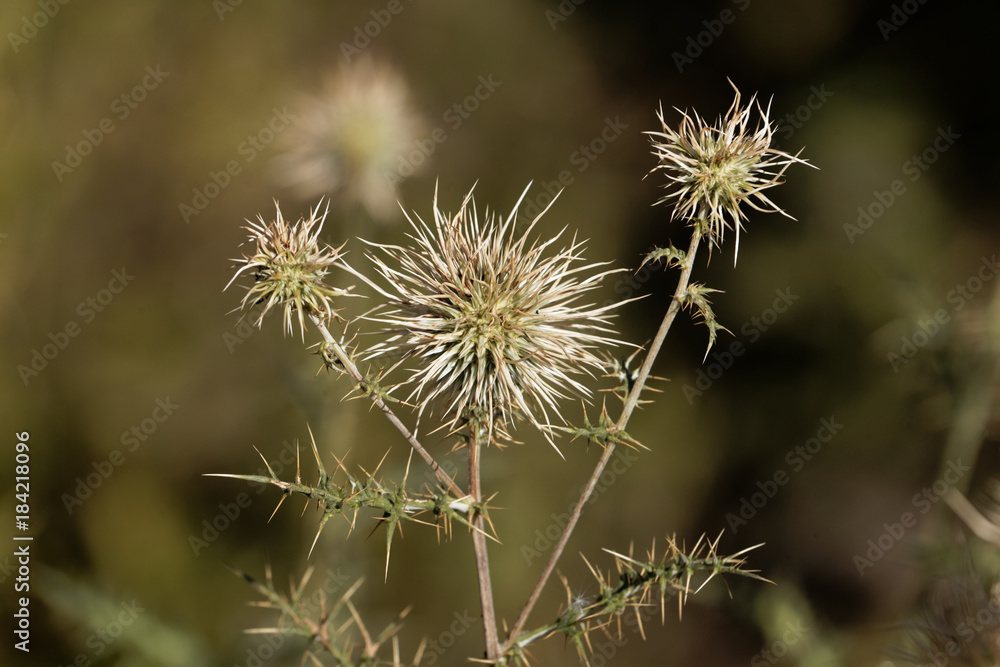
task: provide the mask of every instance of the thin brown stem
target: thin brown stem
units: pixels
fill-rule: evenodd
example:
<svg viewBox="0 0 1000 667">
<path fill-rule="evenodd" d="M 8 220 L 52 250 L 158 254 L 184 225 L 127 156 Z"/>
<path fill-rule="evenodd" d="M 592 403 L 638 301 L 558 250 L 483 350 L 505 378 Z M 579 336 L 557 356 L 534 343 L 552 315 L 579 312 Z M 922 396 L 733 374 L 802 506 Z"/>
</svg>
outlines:
<svg viewBox="0 0 1000 667">
<path fill-rule="evenodd" d="M 701 231 L 696 227 L 687 251 L 684 264 L 673 297 L 659 329 L 641 366 L 634 385 L 627 397 L 620 417 L 617 423 L 618 430 L 623 430 L 627 424 L 638 402 L 640 394 L 648 378 L 661 346 L 681 306 L 682 297 L 688 288 L 696 254 L 701 238 Z"/>
<path fill-rule="evenodd" d="M 617 430 L 624 430 L 638 402 L 640 394 L 648 378 L 661 346 L 681 306 L 681 300 L 688 287 L 702 233 L 696 224 L 672 300 L 656 335 L 652 342 L 630 392 L 626 398 L 621 415 L 616 424 Z M 602 474 L 616 449 L 615 442 L 609 442 L 576 503 L 565 527 L 528 599 L 503 646 L 502 653 L 506 653 L 514 644 L 563 552 L 576 525 Z"/>
<path fill-rule="evenodd" d="M 472 533 L 483 618 L 487 660 L 495 660 L 499 655 L 499 644 L 488 557 L 484 518 L 481 512 L 475 508 L 481 507 L 482 495 L 480 476 L 480 463 L 482 426 L 473 420 L 470 425 L 473 434 L 469 441 L 469 490 L 474 507 L 470 512 L 473 527 Z"/>
<path fill-rule="evenodd" d="M 424 460 L 428 464 L 438 477 L 458 499 L 467 495 L 443 469 L 380 396 L 374 393 L 369 396 L 374 404 L 381 409 L 388 419 L 400 432 L 411 446 Z M 334 339 L 322 320 L 313 314 L 310 318 L 321 334 L 325 342 L 330 344 L 341 365 L 354 381 L 360 385 L 365 382 L 365 378 L 347 354 L 342 345 Z"/>
</svg>

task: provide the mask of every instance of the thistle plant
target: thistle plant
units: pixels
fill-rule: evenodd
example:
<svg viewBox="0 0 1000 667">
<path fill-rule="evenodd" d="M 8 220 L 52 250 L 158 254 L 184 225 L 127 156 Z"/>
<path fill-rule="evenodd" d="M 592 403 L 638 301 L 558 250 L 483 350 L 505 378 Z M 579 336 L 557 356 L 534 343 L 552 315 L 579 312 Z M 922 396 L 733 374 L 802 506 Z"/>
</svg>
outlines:
<svg viewBox="0 0 1000 667">
<path fill-rule="evenodd" d="M 295 106 L 299 119 L 276 138 L 276 146 L 280 153 L 272 160 L 277 184 L 290 187 L 302 197 L 333 194 L 341 211 L 348 211 L 355 207 L 363 209 L 371 220 L 381 223 L 393 221 L 397 194 L 395 186 L 384 175 L 397 172 L 403 148 L 422 137 L 427 130 L 423 121 L 414 110 L 409 89 L 402 74 L 387 64 L 365 55 L 325 76 L 320 95 L 299 100 Z M 407 174 L 418 171 L 420 165 L 408 165 Z"/>
<path fill-rule="evenodd" d="M 443 412 L 450 428 L 477 418 L 486 426 L 486 441 L 495 443 L 494 432 L 509 439 L 508 429 L 518 417 L 545 431 L 550 430 L 549 415 L 569 393 L 590 397 L 589 389 L 575 377 L 603 368 L 604 360 L 596 353 L 601 346 L 619 344 L 608 327 L 609 314 L 619 303 L 598 307 L 578 304 L 580 298 L 599 287 L 602 279 L 617 269 L 593 272 L 603 264 L 581 265 L 583 244 L 573 239 L 569 246 L 546 255 L 560 235 L 541 243 L 529 239 L 544 210 L 521 233 L 515 233 L 515 220 L 527 189 L 504 220 L 488 212 L 481 222 L 470 191 L 455 216 L 442 213 L 434 196 L 434 228 L 417 216 L 408 219 L 413 229 L 412 247 L 374 245 L 384 256 L 369 255 L 376 270 L 389 285 L 389 291 L 377 288 L 394 310 L 386 316 L 372 319 L 388 326 L 389 339 L 371 349 L 370 354 L 415 362 L 406 383 L 414 387 L 408 399 L 427 405 L 442 399 Z"/>
<path fill-rule="evenodd" d="M 663 129 L 659 132 L 646 132 L 652 139 L 653 152 L 660 161 L 651 173 L 661 170 L 667 171 L 667 186 L 671 191 L 656 203 L 674 203 L 671 219 L 699 221 L 708 226 L 707 236 L 711 246 L 722 245 L 727 228 L 735 232 L 734 264 L 739 251 L 740 233 L 747 216 L 742 204 L 758 212 L 776 212 L 792 218 L 770 200 L 763 191 L 781 184 L 784 171 L 793 163 L 809 164 L 794 155 L 772 148 L 773 129 L 768 119 L 770 104 L 766 110 L 756 103 L 760 121 L 750 130 L 750 121 L 756 96 L 745 106 L 741 106 L 741 94 L 734 84 L 735 97 L 730 109 L 713 124 L 709 124 L 695 112 L 683 112 L 679 127 L 676 131 L 667 123 L 661 106 L 657 115 Z"/>
<path fill-rule="evenodd" d="M 905 634 L 894 644 L 887 647 L 886 653 L 906 664 L 918 665 L 945 664 L 961 667 L 993 667 L 1000 663 L 1000 585 L 994 572 L 984 578 L 977 572 L 970 553 L 966 550 L 960 573 L 944 576 L 939 572 L 929 585 L 915 613 L 896 627 Z"/>
<path fill-rule="evenodd" d="M 648 132 L 657 163 L 649 173 L 664 174 L 669 192 L 658 204 L 674 204 L 670 216 L 692 230 L 688 249 L 656 248 L 641 260 L 679 269 L 679 279 L 662 322 L 637 371 L 630 364 L 642 349 L 633 347 L 621 362 L 608 349 L 626 345 L 612 328 L 612 318 L 628 301 L 592 304 L 604 277 L 621 270 L 586 260 L 584 241 L 545 232 L 545 210 L 528 221 L 518 216 L 527 188 L 504 216 L 488 209 L 480 216 L 471 190 L 454 213 L 444 213 L 435 190 L 429 223 L 418 214 L 404 214 L 411 228 L 405 246 L 366 242 L 369 272 L 346 264 L 339 248 L 321 244 L 319 206 L 293 226 L 284 221 L 279 208 L 275 221 L 248 226 L 255 250 L 238 261 L 236 276 L 254 279 L 242 301 L 245 310 L 262 303 L 257 326 L 274 307 L 283 309 L 286 332 L 296 318 L 304 339 L 306 320 L 316 328 L 323 367 L 347 377 L 355 391 L 376 405 L 435 474 L 438 483 L 419 492 L 408 488 L 410 466 L 401 482 L 387 482 L 377 472 L 352 472 L 343 461 L 329 474 L 313 440 L 317 482 L 304 482 L 298 466 L 294 480 L 282 480 L 268 467 L 268 475 L 218 475 L 275 486 L 283 499 L 294 494 L 316 504 L 321 516 L 316 539 L 330 518 L 344 514 L 353 528 L 361 511 L 371 510 L 386 529 L 386 577 L 393 536 L 403 523 L 430 524 L 450 537 L 455 523 L 467 527 L 473 546 L 482 611 L 484 650 L 475 660 L 492 665 L 528 665 L 532 643 L 560 633 L 574 644 L 583 663 L 589 662 L 591 632 L 620 625 L 621 616 L 638 612 L 658 599 L 662 618 L 667 599 L 676 596 L 679 610 L 691 594 L 717 576 L 738 575 L 762 579 L 744 563 L 749 547 L 729 556 L 718 553 L 719 540 L 698 539 L 690 550 L 673 537 L 637 558 L 630 549 L 605 549 L 613 558 L 615 575 L 588 562 L 598 593 L 576 597 L 566 580 L 567 603 L 552 622 L 529 630 L 527 623 L 609 461 L 618 446 L 645 447 L 626 431 L 631 415 L 644 398 L 654 361 L 678 312 L 685 308 L 709 328 L 709 349 L 722 328 L 708 298 L 716 290 L 690 280 L 700 243 L 721 247 L 727 229 L 738 235 L 748 217 L 743 207 L 785 214 L 762 192 L 779 184 L 788 165 L 805 161 L 769 147 L 773 132 L 766 110 L 756 105 L 759 118 L 751 130 L 752 105 L 742 106 L 738 90 L 730 110 L 710 126 L 696 113 L 682 112 L 679 130 L 668 127 L 661 107 L 658 115 L 664 131 Z M 536 583 L 512 624 L 500 623 L 494 604 L 488 550 L 496 534 L 489 514 L 499 510 L 481 483 L 482 450 L 508 444 L 522 423 L 538 430 L 551 445 L 561 433 L 597 444 L 603 451 Z M 266 630 L 308 637 L 314 664 L 356 665 L 401 664 L 396 622 L 373 639 L 347 593 L 329 609 L 310 616 L 296 605 L 300 588 L 285 597 L 268 584 L 254 584 L 281 621 Z M 350 287 L 328 287 L 326 279 L 340 285 L 348 275 L 362 280 L 380 301 L 365 315 L 343 324 L 351 333 L 336 339 L 330 332 L 340 299 L 355 295 Z M 582 426 L 566 422 L 565 405 L 572 400 L 590 404 L 600 375 L 614 378 L 618 385 L 604 388 L 623 399 L 616 419 L 603 404 L 594 420 L 584 411 Z M 451 455 L 466 457 L 469 476 L 461 481 L 447 475 L 421 439 L 452 442 Z M 382 339 L 364 350 L 354 346 L 354 331 L 375 326 Z M 414 423 L 433 422 L 428 436 L 407 425 L 396 411 L 412 411 Z M 420 665 L 423 644 L 408 664 Z"/>
<path fill-rule="evenodd" d="M 276 216 L 273 222 L 265 223 L 263 216 L 246 228 L 256 248 L 252 254 L 235 261 L 241 265 L 234 275 L 230 285 L 245 272 L 253 276 L 254 284 L 248 288 L 242 303 L 243 308 L 262 305 L 255 323 L 260 327 L 267 313 L 276 305 L 282 308 L 286 334 L 293 330 L 293 315 L 297 317 L 303 341 L 305 332 L 304 317 L 307 315 L 328 321 L 338 317 L 333 304 L 334 299 L 348 295 L 353 286 L 342 289 L 328 286 L 324 281 L 331 269 L 340 265 L 338 261 L 341 248 L 321 247 L 318 241 L 328 209 L 319 217 L 319 204 L 309 216 L 291 225 L 284 218 L 276 202 Z"/>
</svg>

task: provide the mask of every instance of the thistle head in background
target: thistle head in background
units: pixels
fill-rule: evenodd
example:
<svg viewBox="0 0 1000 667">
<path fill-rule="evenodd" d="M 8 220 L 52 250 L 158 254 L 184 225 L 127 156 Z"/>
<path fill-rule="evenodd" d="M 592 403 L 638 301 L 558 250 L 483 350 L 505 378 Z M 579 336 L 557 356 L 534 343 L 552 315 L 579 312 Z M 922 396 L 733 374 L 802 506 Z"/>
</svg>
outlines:
<svg viewBox="0 0 1000 667">
<path fill-rule="evenodd" d="M 913 665 L 946 664 L 961 667 L 993 667 L 1000 663 L 1000 583 L 993 574 L 983 580 L 972 566 L 970 559 L 961 575 L 938 576 L 927 591 L 926 598 L 916 616 L 900 626 L 909 634 L 906 644 L 890 647 L 888 653 Z"/>
<path fill-rule="evenodd" d="M 304 316 L 308 315 L 327 321 L 337 318 L 337 312 L 333 306 L 333 299 L 349 295 L 350 287 L 342 289 L 328 286 L 324 281 L 332 267 L 342 267 L 339 261 L 341 247 L 321 246 L 319 239 L 328 208 L 319 216 L 320 203 L 311 211 L 308 218 L 302 218 L 290 225 L 283 217 L 276 201 L 276 218 L 268 223 L 261 216 L 244 229 L 250 232 L 249 240 L 256 246 L 251 255 L 235 260 L 239 267 L 226 289 L 244 272 L 254 277 L 254 284 L 248 288 L 242 302 L 244 310 L 263 303 L 263 309 L 254 323 L 260 328 L 264 316 L 275 306 L 283 308 L 285 332 L 292 333 L 292 314 L 296 313 L 304 339 Z"/>
<path fill-rule="evenodd" d="M 770 106 L 764 110 L 758 102 L 756 106 L 759 117 L 754 129 L 750 130 L 750 117 L 756 98 L 755 94 L 746 106 L 741 106 L 741 94 L 734 84 L 735 99 L 726 114 L 710 125 L 695 112 L 681 112 L 682 118 L 678 130 L 668 126 L 661 107 L 657 113 L 663 132 L 646 132 L 651 138 L 653 153 L 660 162 L 650 173 L 660 170 L 666 171 L 669 193 L 656 203 L 674 202 L 671 219 L 678 218 L 705 226 L 711 247 L 722 243 L 726 229 L 734 229 L 736 237 L 735 255 L 738 255 L 740 230 L 746 215 L 741 206 L 744 202 L 752 209 L 763 212 L 777 212 L 792 218 L 767 197 L 764 190 L 784 183 L 782 176 L 789 165 L 796 163 L 814 166 L 794 155 L 772 148 L 773 129 L 768 117 Z"/>
<path fill-rule="evenodd" d="M 491 441 L 509 438 L 508 427 L 517 419 L 525 419 L 550 436 L 548 411 L 559 413 L 557 401 L 568 396 L 589 397 L 590 391 L 575 378 L 604 368 L 600 347 L 619 344 L 608 327 L 609 313 L 621 303 L 599 306 L 581 303 L 582 298 L 600 286 L 603 277 L 618 270 L 598 270 L 606 264 L 586 264 L 582 258 L 583 243 L 574 239 L 560 250 L 553 249 L 561 233 L 545 241 L 528 239 L 544 210 L 521 232 L 514 231 L 518 208 L 527 193 L 527 188 L 506 219 L 489 211 L 480 219 L 470 190 L 456 215 L 446 214 L 439 208 L 435 191 L 432 226 L 417 216 L 406 216 L 413 230 L 407 247 L 370 244 L 380 252 L 370 255 L 378 273 L 388 282 L 388 290 L 378 289 L 389 300 L 390 312 L 370 318 L 387 326 L 389 338 L 372 349 L 371 355 L 402 357 L 398 363 L 414 362 L 407 384 L 413 388 L 409 400 L 417 399 L 422 406 L 438 402 L 450 428 L 457 429 L 472 421 L 486 428 Z"/>
<path fill-rule="evenodd" d="M 374 220 L 381 223 L 393 220 L 397 211 L 395 186 L 385 174 L 399 175 L 401 153 L 425 132 L 423 119 L 413 110 L 407 82 L 398 71 L 369 57 L 359 57 L 354 63 L 342 66 L 338 73 L 327 78 L 320 96 L 303 99 L 296 107 L 299 118 L 276 139 L 283 152 L 274 159 L 276 179 L 281 185 L 290 186 L 301 198 L 335 194 L 341 203 L 360 206 Z M 406 176 L 418 170 L 418 165 L 407 165 Z"/>
</svg>

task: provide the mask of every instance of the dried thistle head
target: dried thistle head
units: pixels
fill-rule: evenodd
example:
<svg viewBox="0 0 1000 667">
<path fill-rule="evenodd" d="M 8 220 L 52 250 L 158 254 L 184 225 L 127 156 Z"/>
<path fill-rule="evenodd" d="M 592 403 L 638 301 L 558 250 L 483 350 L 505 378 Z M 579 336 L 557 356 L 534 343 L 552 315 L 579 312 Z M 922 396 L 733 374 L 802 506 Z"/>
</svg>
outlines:
<svg viewBox="0 0 1000 667">
<path fill-rule="evenodd" d="M 597 351 L 598 346 L 618 344 L 607 325 L 610 311 L 621 303 L 599 306 L 579 303 L 586 294 L 598 288 L 603 278 L 616 270 L 595 271 L 604 264 L 585 264 L 581 255 L 583 244 L 574 239 L 563 249 L 552 251 L 559 235 L 544 241 L 528 240 L 543 211 L 519 234 L 514 221 L 527 189 L 506 219 L 488 211 L 480 219 L 470 190 L 456 215 L 446 214 L 439 208 L 435 191 L 433 226 L 418 217 L 407 216 L 413 230 L 410 247 L 374 245 L 381 253 L 369 255 L 390 289 L 381 293 L 390 299 L 391 313 L 371 318 L 386 325 L 390 338 L 373 348 L 372 355 L 398 356 L 415 363 L 407 383 L 413 387 L 410 399 L 418 398 L 422 406 L 443 398 L 443 412 L 453 430 L 471 419 L 486 426 L 491 436 L 509 437 L 507 428 L 515 418 L 525 419 L 548 434 L 548 411 L 558 412 L 557 401 L 569 394 L 589 398 L 590 392 L 575 377 L 603 367 L 604 361 Z"/>
<path fill-rule="evenodd" d="M 321 246 L 319 238 L 328 208 L 319 216 L 320 203 L 311 211 L 308 218 L 302 218 L 290 225 L 283 217 L 276 201 L 276 218 L 268 223 L 261 216 L 244 229 L 250 232 L 249 239 L 255 246 L 253 254 L 234 260 L 239 267 L 226 289 L 244 272 L 254 277 L 254 284 L 248 288 L 241 305 L 246 309 L 262 303 L 264 307 L 254 323 L 260 328 L 264 316 L 275 306 L 283 307 L 285 332 L 292 332 L 292 314 L 296 312 L 301 332 L 304 339 L 304 314 L 313 315 L 327 321 L 339 317 L 331 302 L 335 298 L 348 295 L 351 286 L 343 289 L 328 286 L 323 280 L 332 268 L 341 265 L 338 260 L 342 247 Z"/>
<path fill-rule="evenodd" d="M 326 78 L 320 96 L 303 99 L 298 105 L 299 119 L 277 138 L 281 152 L 274 160 L 276 177 L 282 185 L 291 186 L 300 196 L 309 197 L 336 192 L 339 200 L 360 206 L 377 222 L 393 220 L 396 210 L 396 195 L 393 183 L 387 181 L 386 174 L 397 173 L 402 152 L 424 133 L 424 122 L 413 109 L 408 86 L 402 75 L 389 65 L 364 56 Z M 408 165 L 415 173 L 418 165 Z"/>
<path fill-rule="evenodd" d="M 770 104 L 766 110 L 756 103 L 759 117 L 755 128 L 750 130 L 750 117 L 757 95 L 743 108 L 739 90 L 734 87 L 735 99 L 728 111 L 711 126 L 695 112 L 683 112 L 680 126 L 676 131 L 665 122 L 662 106 L 657 113 L 663 132 L 646 132 L 651 138 L 653 153 L 660 162 L 650 173 L 661 170 L 667 173 L 667 188 L 672 190 L 656 203 L 675 201 L 671 219 L 678 218 L 705 225 L 712 246 L 721 245 L 726 229 L 734 229 L 736 236 L 736 256 L 739 248 L 739 237 L 746 215 L 740 206 L 745 202 L 752 209 L 763 212 L 777 212 L 791 218 L 767 197 L 763 190 L 782 184 L 784 171 L 793 163 L 810 164 L 794 155 L 770 147 L 774 131 L 768 118 Z"/>
<path fill-rule="evenodd" d="M 909 632 L 910 646 L 906 651 L 897 651 L 902 658 L 914 664 L 946 664 L 967 667 L 994 667 L 1000 663 L 1000 585 L 994 577 L 991 581 L 982 581 L 970 565 L 962 575 L 944 578 L 936 582 L 929 592 L 928 598 L 921 615 L 904 625 Z"/>
</svg>

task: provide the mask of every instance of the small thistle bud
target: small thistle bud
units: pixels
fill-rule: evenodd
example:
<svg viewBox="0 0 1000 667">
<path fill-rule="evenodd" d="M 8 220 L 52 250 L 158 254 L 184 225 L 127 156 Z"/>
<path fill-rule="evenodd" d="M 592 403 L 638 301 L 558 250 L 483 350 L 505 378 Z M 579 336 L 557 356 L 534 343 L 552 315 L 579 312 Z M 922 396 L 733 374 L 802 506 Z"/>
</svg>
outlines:
<svg viewBox="0 0 1000 667">
<path fill-rule="evenodd" d="M 373 320 L 388 325 L 389 339 L 372 349 L 372 355 L 400 356 L 417 363 L 407 383 L 414 386 L 410 399 L 418 398 L 422 405 L 444 398 L 444 412 L 453 429 L 474 416 L 492 432 L 508 438 L 506 428 L 516 416 L 529 421 L 548 435 L 548 409 L 558 412 L 557 400 L 571 394 L 587 398 L 589 391 L 573 377 L 603 367 L 604 361 L 594 348 L 619 342 L 605 335 L 610 311 L 621 303 L 599 307 L 579 303 L 586 293 L 598 288 L 604 276 L 616 271 L 591 272 L 602 264 L 581 264 L 582 243 L 574 238 L 568 247 L 550 252 L 560 235 L 543 242 L 528 240 L 543 211 L 518 235 L 513 225 L 527 188 L 506 220 L 489 212 L 480 220 L 470 191 L 456 215 L 442 213 L 435 192 L 433 226 L 407 216 L 413 230 L 411 247 L 371 245 L 380 249 L 385 257 L 370 255 L 378 272 L 390 285 L 387 296 L 394 311 Z"/>
<path fill-rule="evenodd" d="M 255 244 L 254 254 L 235 260 L 240 265 L 226 289 L 244 272 L 253 276 L 255 283 L 248 288 L 241 305 L 244 310 L 263 303 L 263 309 L 254 323 L 260 328 L 264 316 L 275 306 L 283 307 L 285 332 L 292 332 L 292 313 L 297 311 L 300 328 L 304 339 L 304 314 L 312 315 L 325 320 L 338 318 L 331 299 L 347 295 L 352 287 L 341 289 L 328 286 L 323 280 L 332 267 L 341 266 L 338 261 L 342 247 L 321 246 L 318 239 L 328 208 L 318 217 L 319 204 L 311 211 L 310 216 L 291 225 L 284 219 L 276 201 L 276 218 L 267 224 L 261 216 L 244 228 L 250 232 L 249 241 Z"/>
<path fill-rule="evenodd" d="M 726 229 L 734 229 L 736 236 L 736 256 L 739 249 L 739 237 L 746 215 L 741 206 L 745 201 L 752 209 L 763 212 L 777 212 L 791 218 L 764 194 L 764 190 L 781 184 L 784 171 L 793 163 L 810 164 L 794 155 L 770 147 L 774 132 L 768 117 L 770 106 L 765 110 L 757 103 L 759 118 L 756 129 L 749 131 L 751 108 L 757 98 L 755 94 L 746 107 L 741 107 L 741 93 L 734 87 L 735 99 L 725 116 L 719 117 L 714 125 L 710 125 L 695 112 L 683 113 L 678 131 L 667 126 L 661 106 L 657 114 L 663 128 L 663 132 L 646 132 L 651 138 L 653 153 L 660 162 L 650 173 L 660 170 L 667 171 L 667 188 L 673 189 L 656 204 L 675 201 L 671 219 L 678 218 L 705 225 L 711 246 L 721 245 Z"/>
</svg>

